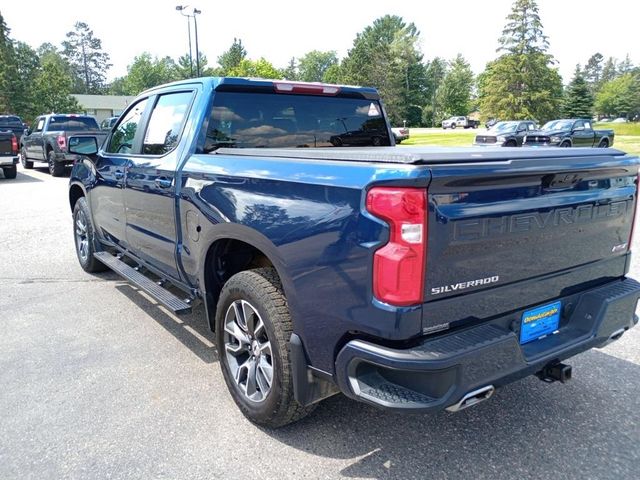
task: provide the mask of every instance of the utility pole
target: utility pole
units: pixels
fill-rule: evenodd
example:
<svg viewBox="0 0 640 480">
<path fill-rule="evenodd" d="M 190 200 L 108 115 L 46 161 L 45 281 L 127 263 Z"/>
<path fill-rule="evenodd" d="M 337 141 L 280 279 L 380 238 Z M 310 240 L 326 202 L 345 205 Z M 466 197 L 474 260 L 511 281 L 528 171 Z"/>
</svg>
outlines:
<svg viewBox="0 0 640 480">
<path fill-rule="evenodd" d="M 200 77 L 201 74 L 200 69 L 200 61 L 199 54 L 198 37 L 197 22 L 196 15 L 203 13 L 201 12 L 202 11 L 195 8 L 193 10 L 194 27 L 195 33 L 195 38 L 196 60 L 196 67 L 197 77 Z"/>
</svg>

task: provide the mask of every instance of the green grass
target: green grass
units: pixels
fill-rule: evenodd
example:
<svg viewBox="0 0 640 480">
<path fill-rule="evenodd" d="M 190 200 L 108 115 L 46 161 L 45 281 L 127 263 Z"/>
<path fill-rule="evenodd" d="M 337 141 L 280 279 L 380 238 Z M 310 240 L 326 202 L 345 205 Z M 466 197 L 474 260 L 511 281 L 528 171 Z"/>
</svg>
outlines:
<svg viewBox="0 0 640 480">
<path fill-rule="evenodd" d="M 444 146 L 469 146 L 472 144 L 476 134 L 476 130 L 460 131 L 461 132 L 445 133 L 440 130 L 436 130 L 425 132 L 415 133 L 410 130 L 410 138 L 402 142 L 402 145 L 421 145 Z"/>
<path fill-rule="evenodd" d="M 409 139 L 402 142 L 402 145 L 412 146 L 413 145 L 450 146 L 471 146 L 475 136 L 479 132 L 476 130 L 464 130 L 452 132 L 450 131 L 444 132 L 440 129 L 411 129 Z M 594 128 L 610 129 L 614 130 L 615 134 L 614 147 L 618 149 L 631 154 L 640 155 L 640 123 L 613 124 L 609 123 L 597 123 Z"/>
<path fill-rule="evenodd" d="M 599 129 L 607 129 L 614 130 L 616 136 L 620 135 L 627 136 L 640 136 L 640 123 L 636 122 L 632 123 L 606 123 L 598 123 L 594 124 L 594 128 Z"/>
</svg>

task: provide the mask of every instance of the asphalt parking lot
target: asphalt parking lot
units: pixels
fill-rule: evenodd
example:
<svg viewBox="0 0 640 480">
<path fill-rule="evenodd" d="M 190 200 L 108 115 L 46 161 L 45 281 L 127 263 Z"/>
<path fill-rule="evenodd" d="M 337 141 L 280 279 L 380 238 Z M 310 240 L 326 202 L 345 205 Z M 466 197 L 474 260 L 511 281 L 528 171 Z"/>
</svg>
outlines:
<svg viewBox="0 0 640 480">
<path fill-rule="evenodd" d="M 20 166 L 16 180 L 0 179 L 0 397 L 0 479 L 121 478 L 327 479 L 344 477 L 369 479 L 512 478 L 637 478 L 640 461 L 640 327 L 605 349 L 588 352 L 572 359 L 574 379 L 568 385 L 545 384 L 532 377 L 502 389 L 490 401 L 456 414 L 442 413 L 430 416 L 401 416 L 389 414 L 337 395 L 326 401 L 309 418 L 277 431 L 261 430 L 243 418 L 227 392 L 201 307 L 187 317 L 175 317 L 111 273 L 88 275 L 80 269 L 74 251 L 66 178 L 51 178 L 43 168 L 25 172 Z M 640 279 L 640 262 L 634 262 L 633 275 Z M 640 235 L 636 235 L 636 250 L 640 260 Z"/>
</svg>

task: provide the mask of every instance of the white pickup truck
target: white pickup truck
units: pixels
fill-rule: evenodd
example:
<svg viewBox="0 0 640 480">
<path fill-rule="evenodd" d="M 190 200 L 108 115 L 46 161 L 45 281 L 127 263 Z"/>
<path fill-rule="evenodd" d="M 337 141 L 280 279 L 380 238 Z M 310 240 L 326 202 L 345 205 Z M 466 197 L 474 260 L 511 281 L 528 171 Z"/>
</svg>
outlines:
<svg viewBox="0 0 640 480">
<path fill-rule="evenodd" d="M 454 116 L 442 121 L 442 128 L 445 129 L 449 128 L 454 129 L 458 127 L 466 128 L 477 128 L 480 123 L 479 121 L 470 119 L 464 116 Z"/>
</svg>

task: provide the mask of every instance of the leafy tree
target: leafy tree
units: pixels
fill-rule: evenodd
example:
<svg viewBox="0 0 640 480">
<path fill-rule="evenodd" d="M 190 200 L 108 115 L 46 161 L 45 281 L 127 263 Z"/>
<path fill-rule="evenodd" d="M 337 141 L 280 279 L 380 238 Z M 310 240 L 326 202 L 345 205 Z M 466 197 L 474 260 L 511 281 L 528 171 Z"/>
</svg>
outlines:
<svg viewBox="0 0 640 480">
<path fill-rule="evenodd" d="M 593 113 L 594 100 L 588 85 L 579 66 L 577 66 L 573 78 L 565 92 L 563 107 L 563 115 L 569 118 L 591 118 Z"/>
<path fill-rule="evenodd" d="M 229 75 L 229 71 L 239 66 L 242 61 L 246 58 L 247 54 L 246 50 L 243 45 L 241 39 L 234 38 L 233 42 L 230 48 L 218 57 L 218 63 L 220 67 L 217 73 L 222 76 Z"/>
<path fill-rule="evenodd" d="M 447 61 L 439 57 L 436 57 L 429 62 L 424 67 L 425 71 L 426 103 L 423 108 L 422 115 L 422 123 L 428 126 L 437 126 L 439 121 L 446 116 L 442 106 L 439 102 L 438 91 L 447 73 L 448 66 Z"/>
<path fill-rule="evenodd" d="M 253 77 L 269 79 L 281 79 L 283 74 L 264 58 L 257 59 L 256 61 L 247 59 L 242 60 L 238 66 L 234 67 L 227 71 L 226 75 L 240 77 Z"/>
<path fill-rule="evenodd" d="M 640 76 L 631 73 L 627 73 L 603 84 L 601 89 L 596 96 L 595 105 L 596 112 L 601 115 L 632 118 L 640 114 Z"/>
<path fill-rule="evenodd" d="M 536 0 L 516 0 L 500 40 L 501 45 L 499 49 L 503 54 L 497 59 L 489 63 L 482 77 L 482 81 L 479 85 L 479 103 L 483 116 L 507 119 L 534 119 L 540 121 L 545 121 L 557 115 L 562 99 L 562 80 L 556 68 L 552 68 L 553 58 L 547 52 L 548 42 L 543 33 Z"/>
<path fill-rule="evenodd" d="M 411 125 L 414 121 L 420 122 L 420 115 L 416 115 L 415 107 L 424 105 L 425 97 L 425 79 L 421 53 L 418 48 L 419 32 L 413 23 L 407 23 L 399 16 L 387 15 L 377 19 L 356 36 L 353 46 L 340 66 L 340 82 L 377 87 L 385 104 L 391 123 L 400 124 L 407 119 Z"/>
<path fill-rule="evenodd" d="M 583 76 L 588 85 L 592 95 L 600 89 L 602 79 L 603 63 L 604 59 L 603 55 L 599 53 L 594 53 L 588 60 L 583 70 Z"/>
<path fill-rule="evenodd" d="M 194 78 L 195 74 L 195 70 L 192 70 L 190 60 L 188 55 L 179 56 L 176 66 L 176 75 L 178 79 L 185 79 Z M 208 66 L 208 60 L 205 54 L 204 55 L 201 51 L 199 55 L 200 72 L 201 76 L 212 76 L 216 73 L 214 69 Z"/>
<path fill-rule="evenodd" d="M 471 110 L 471 96 L 474 83 L 474 76 L 469 64 L 460 53 L 451 63 L 450 67 L 437 91 L 438 103 L 444 112 L 444 116 L 455 115 L 467 115 Z"/>
<path fill-rule="evenodd" d="M 24 118 L 30 119 L 36 116 L 40 113 L 37 109 L 37 105 L 33 102 L 32 93 L 32 89 L 40 70 L 40 59 L 35 50 L 25 43 L 19 41 L 14 43 L 14 55 L 17 75 L 15 79 L 14 88 L 15 95 L 13 99 L 13 110 L 19 115 Z"/>
<path fill-rule="evenodd" d="M 286 68 L 282 72 L 283 77 L 288 80 L 293 80 L 291 81 L 299 80 L 297 63 L 295 57 L 292 57 L 289 62 Z"/>
<path fill-rule="evenodd" d="M 307 53 L 298 60 L 298 79 L 302 81 L 311 82 L 319 82 L 323 81 L 324 75 L 331 66 L 337 64 L 338 62 L 337 56 L 335 51 L 322 51 L 314 50 Z"/>
<path fill-rule="evenodd" d="M 12 101 L 15 95 L 14 88 L 17 74 L 13 42 L 9 36 L 10 30 L 6 24 L 0 12 L 0 111 L 5 112 L 13 112 Z"/>
<path fill-rule="evenodd" d="M 322 81 L 325 83 L 329 83 L 336 84 L 340 83 L 340 80 L 342 76 L 341 72 L 340 63 L 335 63 L 326 69 L 323 76 Z"/>
<path fill-rule="evenodd" d="M 41 69 L 34 83 L 33 96 L 38 114 L 53 112 L 60 113 L 71 113 L 79 111 L 80 107 L 75 98 L 71 96 L 74 85 L 74 78 L 68 74 L 68 66 L 65 60 L 59 55 L 51 52 L 42 59 Z"/>
<path fill-rule="evenodd" d="M 121 94 L 132 95 L 136 95 L 149 88 L 179 79 L 179 75 L 176 64 L 169 56 L 161 58 L 153 57 L 147 52 L 145 52 L 134 58 L 132 64 L 127 67 L 127 74 L 122 81 L 118 81 L 117 85 L 120 90 Z"/>
<path fill-rule="evenodd" d="M 74 26 L 75 30 L 71 31 L 66 34 L 67 39 L 62 44 L 63 50 L 62 54 L 72 67 L 76 77 L 76 89 L 78 93 L 87 93 L 96 94 L 103 92 L 106 73 L 111 66 L 109 62 L 110 58 L 108 54 L 102 50 L 102 44 L 101 40 L 95 37 L 93 32 L 85 22 L 76 22 Z"/>
</svg>

